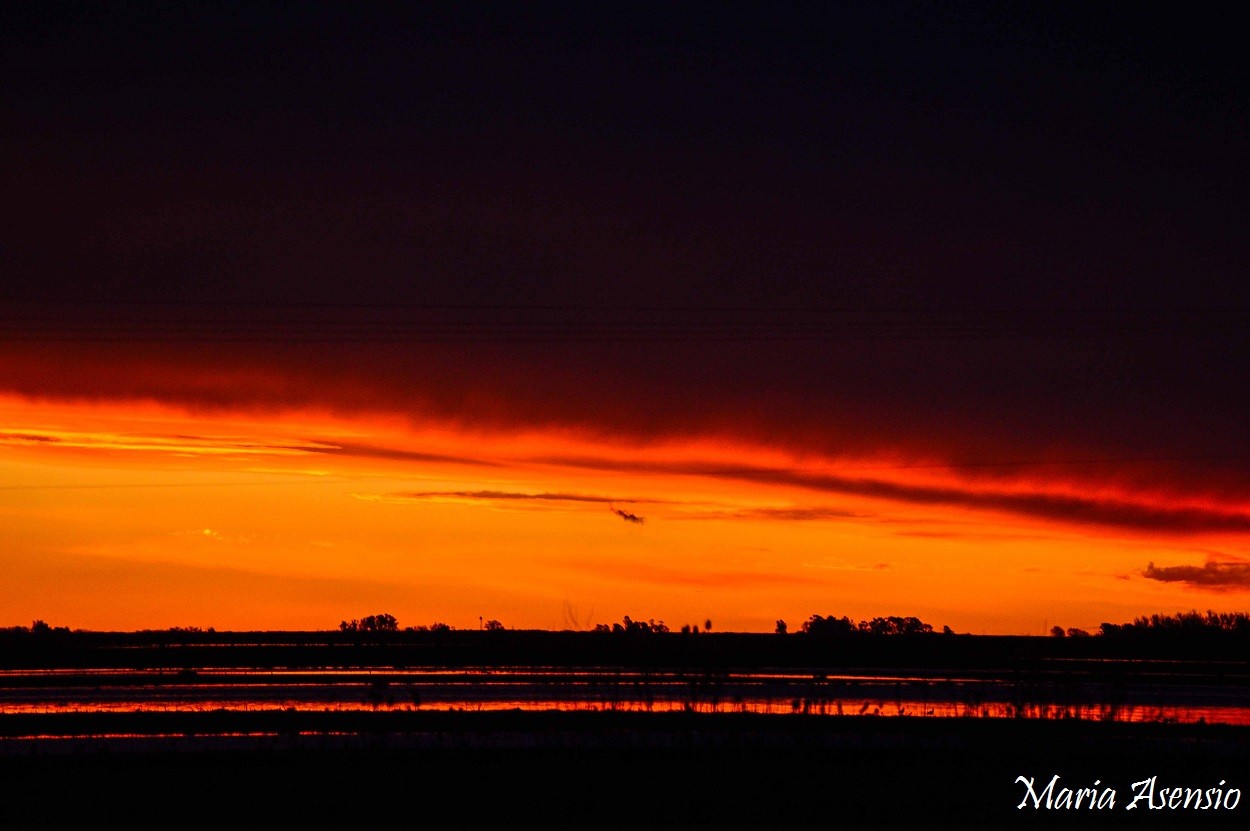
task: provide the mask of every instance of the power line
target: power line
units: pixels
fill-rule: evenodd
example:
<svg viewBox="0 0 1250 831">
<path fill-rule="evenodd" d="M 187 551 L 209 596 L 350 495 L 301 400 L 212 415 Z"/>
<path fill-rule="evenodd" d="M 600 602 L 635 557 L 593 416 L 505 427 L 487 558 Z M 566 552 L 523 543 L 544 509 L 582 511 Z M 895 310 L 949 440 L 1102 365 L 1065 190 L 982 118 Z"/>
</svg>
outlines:
<svg viewBox="0 0 1250 831">
<path fill-rule="evenodd" d="M 1243 337 L 1250 335 L 1250 320 L 1116 323 L 1100 322 L 1046 322 L 1030 323 L 847 321 L 813 322 L 795 321 L 603 321 L 411 320 L 400 321 L 274 320 L 108 321 L 1 321 L 0 342 L 101 342 L 306 343 L 456 343 L 665 342 L 702 341 L 716 342 L 893 341 L 923 341 L 999 339 L 1186 337 L 1190 338 Z"/>
</svg>

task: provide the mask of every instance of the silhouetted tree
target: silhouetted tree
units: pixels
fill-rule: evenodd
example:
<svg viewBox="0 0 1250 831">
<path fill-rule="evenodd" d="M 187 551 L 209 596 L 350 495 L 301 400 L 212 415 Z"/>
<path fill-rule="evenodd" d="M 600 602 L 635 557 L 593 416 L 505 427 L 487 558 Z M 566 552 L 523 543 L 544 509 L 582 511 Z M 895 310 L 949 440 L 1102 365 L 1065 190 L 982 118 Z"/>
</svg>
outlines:
<svg viewBox="0 0 1250 831">
<path fill-rule="evenodd" d="M 59 637 L 69 635 L 71 630 L 67 627 L 61 626 L 53 627 L 42 620 L 34 620 L 29 630 L 32 635 L 43 637 L 52 636 Z"/>
<path fill-rule="evenodd" d="M 384 613 L 377 615 L 371 615 L 361 619 L 354 619 L 350 621 L 341 621 L 339 625 L 340 631 L 349 632 L 366 632 L 370 633 L 389 632 L 396 632 L 400 629 L 396 618 L 389 614 Z"/>
<path fill-rule="evenodd" d="M 890 617 L 876 617 L 869 621 L 861 621 L 858 626 L 858 630 L 877 635 L 903 635 L 926 634 L 932 632 L 932 626 L 921 621 L 915 617 L 910 617 L 888 616 Z"/>
<path fill-rule="evenodd" d="M 908 635 L 929 634 L 933 632 L 933 627 L 915 617 L 902 617 L 898 616 L 878 617 L 857 623 L 845 616 L 839 618 L 814 615 L 802 624 L 802 631 L 808 634 L 825 636 L 836 635 L 848 635 L 854 632 L 875 635 Z M 949 627 L 945 627 L 944 632 L 949 632 Z"/>
<path fill-rule="evenodd" d="M 801 631 L 807 634 L 820 636 L 839 635 L 847 635 L 857 630 L 854 622 L 847 617 L 836 618 L 832 615 L 825 617 L 817 614 L 812 616 L 801 625 Z"/>
<path fill-rule="evenodd" d="M 396 618 L 389 614 L 382 614 L 369 616 L 362 620 L 361 627 L 364 631 L 373 632 L 394 632 L 398 631 L 398 624 Z"/>
<path fill-rule="evenodd" d="M 595 626 L 594 631 L 599 632 L 610 632 L 616 634 L 629 634 L 636 635 L 666 633 L 670 631 L 668 626 L 662 621 L 656 621 L 652 619 L 646 622 L 633 620 L 629 615 L 623 617 L 621 623 L 613 623 L 610 628 L 605 624 L 599 624 Z"/>
<path fill-rule="evenodd" d="M 783 635 L 787 633 L 788 629 L 786 622 L 779 618 L 776 622 L 775 633 L 778 634 Z"/>
<path fill-rule="evenodd" d="M 501 631 L 505 629 L 504 625 L 498 619 L 492 619 L 485 622 L 484 627 L 484 631 Z"/>
</svg>

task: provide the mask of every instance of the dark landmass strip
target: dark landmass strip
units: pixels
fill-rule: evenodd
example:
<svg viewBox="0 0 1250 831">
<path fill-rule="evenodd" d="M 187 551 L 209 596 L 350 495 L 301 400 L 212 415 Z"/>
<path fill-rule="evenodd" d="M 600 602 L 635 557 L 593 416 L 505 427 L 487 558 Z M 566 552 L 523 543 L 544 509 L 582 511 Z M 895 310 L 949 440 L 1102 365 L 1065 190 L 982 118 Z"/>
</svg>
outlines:
<svg viewBox="0 0 1250 831">
<path fill-rule="evenodd" d="M 627 827 L 670 828 L 742 827 L 743 821 L 770 827 L 806 819 L 830 827 L 1117 827 L 1244 827 L 1245 810 L 1191 812 L 1126 810 L 1134 783 L 1155 775 L 1160 786 L 1250 788 L 1250 730 L 1234 727 L 959 719 L 872 719 L 724 714 L 562 713 L 471 713 L 235 714 L 142 714 L 116 720 L 119 730 L 147 728 L 153 741 L 146 749 L 120 753 L 104 744 L 67 751 L 0 755 L 0 784 L 13 796 L 5 812 L 13 827 L 56 826 L 88 819 L 95 825 L 168 823 L 277 822 L 328 828 L 399 817 L 415 825 L 475 828 L 504 823 L 545 828 Z M 1039 787 L 1057 773 L 1068 787 L 1115 787 L 1115 811 L 1016 809 L 1026 793 L 1015 777 L 1034 777 Z M 223 717 L 242 732 L 230 746 L 194 745 L 194 731 L 219 731 Z"/>
<path fill-rule="evenodd" d="M 803 821 L 829 827 L 1241 827 L 1250 805 L 1224 812 L 1125 811 L 1134 783 L 1156 775 L 1160 786 L 1250 788 L 1250 726 L 1085 719 L 871 717 L 794 713 L 403 709 L 62 712 L 0 714 L 0 787 L 8 797 L 4 817 L 14 827 L 228 823 L 334 826 L 407 817 L 413 825 L 476 828 L 507 824 L 551 828 L 655 828 L 772 827 Z M 1243 639 L 1224 633 L 1143 638 L 924 635 L 819 637 L 806 634 L 541 632 L 537 631 L 311 632 L 220 633 L 185 630 L 126 633 L 0 631 L 0 665 L 12 690 L 73 685 L 104 669 L 98 684 L 231 684 L 238 680 L 224 670 L 284 670 L 274 683 L 317 682 L 341 670 L 363 671 L 371 684 L 399 680 L 404 670 L 451 670 L 450 678 L 482 671 L 611 674 L 681 673 L 693 679 L 772 670 L 819 687 L 825 675 L 996 679 L 1043 698 L 1055 689 L 1166 687 L 1182 696 L 1198 688 L 1230 691 L 1239 701 L 1250 684 L 1250 660 Z M 1034 776 L 1039 788 L 1057 773 L 1070 788 L 1115 787 L 1115 811 L 1018 810 L 1025 791 L 1016 776 Z"/>
<path fill-rule="evenodd" d="M 858 634 L 843 637 L 734 633 L 620 635 L 594 632 L 510 630 L 494 631 L 461 630 L 410 632 L 208 632 L 180 630 L 121 633 L 66 631 L 40 633 L 0 631 L 0 669 L 91 669 L 306 668 L 382 668 L 527 666 L 542 667 L 618 667 L 680 669 L 783 669 L 908 668 L 916 671 L 1054 669 L 1089 672 L 1101 665 L 1107 672 L 1122 673 L 1148 668 L 1152 673 L 1214 675 L 1225 679 L 1244 674 L 1250 663 L 1246 639 L 1234 633 L 1161 633 L 1153 637 L 1092 637 L 1070 638 L 936 634 L 881 636 Z"/>
</svg>

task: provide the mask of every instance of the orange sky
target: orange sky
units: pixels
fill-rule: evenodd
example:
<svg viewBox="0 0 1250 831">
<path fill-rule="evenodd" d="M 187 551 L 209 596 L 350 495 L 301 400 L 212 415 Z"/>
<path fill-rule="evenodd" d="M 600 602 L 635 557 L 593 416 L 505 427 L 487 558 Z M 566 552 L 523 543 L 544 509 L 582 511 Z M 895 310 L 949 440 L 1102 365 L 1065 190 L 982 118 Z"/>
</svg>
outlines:
<svg viewBox="0 0 1250 831">
<path fill-rule="evenodd" d="M 386 611 L 406 625 L 586 626 L 627 616 L 761 632 L 821 615 L 911 615 L 964 632 L 1034 632 L 1193 609 L 1243 612 L 1250 604 L 1250 371 L 1249 115 L 1235 34 L 1165 16 L 1012 10 L 951 15 L 946 8 L 776 15 L 624 14 L 584 4 L 543 16 L 430 8 L 332 13 L 309 3 L 243 20 L 233 9 L 76 11 L 13 3 L 14 24 L 0 27 L 5 72 L 0 259 L 0 624 L 124 629 L 175 626 L 319 628 Z"/>
<path fill-rule="evenodd" d="M 1040 633 L 1055 624 L 1088 628 L 1162 610 L 1245 608 L 1247 505 L 1064 475 L 1045 465 L 1026 473 L 936 467 L 900 457 L 827 458 L 717 434 L 621 441 L 559 427 L 505 428 L 365 412 L 346 415 L 308 408 L 224 406 L 209 411 L 131 400 L 34 399 L 12 394 L 0 398 L 0 527 L 4 528 L 0 625 L 26 624 L 37 618 L 74 628 L 126 629 L 198 626 L 222 629 L 324 629 L 348 618 L 389 611 L 405 626 L 441 622 L 475 628 L 481 615 L 518 628 L 582 628 L 623 617 L 663 620 L 674 628 L 710 618 L 717 630 L 771 631 L 778 618 L 796 627 L 811 614 L 912 615 L 965 633 Z M 1212 561 L 1233 577 L 1195 586 L 1192 570 Z"/>
</svg>

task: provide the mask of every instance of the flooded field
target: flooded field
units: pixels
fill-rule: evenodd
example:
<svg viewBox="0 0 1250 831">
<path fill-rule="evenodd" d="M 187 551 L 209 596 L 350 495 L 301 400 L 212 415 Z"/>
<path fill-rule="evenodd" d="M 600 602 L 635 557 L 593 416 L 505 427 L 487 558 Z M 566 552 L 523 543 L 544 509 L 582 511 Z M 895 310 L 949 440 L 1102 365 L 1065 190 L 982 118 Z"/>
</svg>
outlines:
<svg viewBox="0 0 1250 831">
<path fill-rule="evenodd" d="M 246 711 L 442 711 L 544 710 L 787 714 L 888 717 L 1069 719 L 1130 722 L 1250 724 L 1250 686 L 1241 679 L 1181 683 L 1144 674 L 1117 680 L 1068 673 L 1034 674 L 1025 677 L 924 673 L 835 674 L 784 672 L 692 672 L 605 668 L 511 668 L 294 670 L 204 669 L 200 670 L 46 669 L 0 671 L 0 714 Z"/>
<path fill-rule="evenodd" d="M 435 805 L 498 811 L 498 818 L 468 817 L 467 827 L 487 827 L 550 808 L 540 825 L 566 827 L 570 817 L 612 817 L 625 827 L 653 826 L 657 811 L 683 828 L 790 825 L 814 815 L 888 817 L 881 827 L 928 827 L 934 815 L 967 818 L 966 827 L 1024 827 L 1050 816 L 1021 815 L 1020 774 L 1085 786 L 1097 780 L 1120 789 L 1121 811 L 1134 783 L 1152 776 L 1170 784 L 1250 788 L 1250 678 L 1245 661 L 1216 657 L 1116 658 L 990 654 L 978 642 L 976 655 L 904 649 L 839 650 L 841 662 L 807 662 L 829 656 L 796 652 L 787 666 L 743 659 L 749 650 L 718 649 L 713 656 L 617 650 L 635 663 L 592 662 L 548 648 L 548 661 L 509 661 L 448 664 L 433 655 L 398 649 L 214 646 L 201 649 L 151 647 L 12 652 L 0 675 L 0 776 L 28 816 L 14 827 L 77 827 L 112 805 L 120 823 L 135 805 L 116 796 L 141 788 L 159 820 L 221 807 L 223 824 L 260 804 L 273 804 L 277 822 L 314 827 L 358 821 L 362 795 L 382 800 L 388 814 Z M 468 781 L 478 784 L 480 797 L 467 804 L 449 801 Z"/>
</svg>

